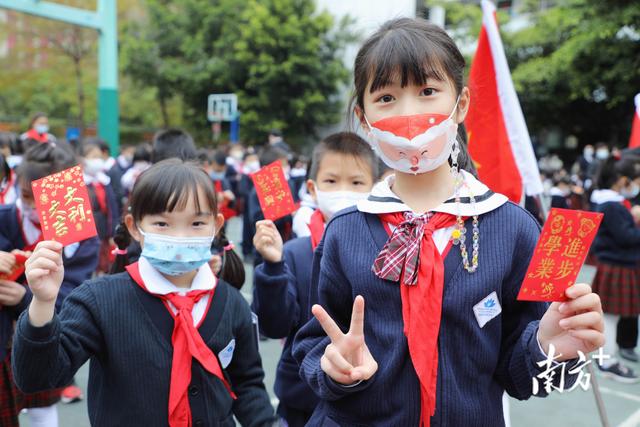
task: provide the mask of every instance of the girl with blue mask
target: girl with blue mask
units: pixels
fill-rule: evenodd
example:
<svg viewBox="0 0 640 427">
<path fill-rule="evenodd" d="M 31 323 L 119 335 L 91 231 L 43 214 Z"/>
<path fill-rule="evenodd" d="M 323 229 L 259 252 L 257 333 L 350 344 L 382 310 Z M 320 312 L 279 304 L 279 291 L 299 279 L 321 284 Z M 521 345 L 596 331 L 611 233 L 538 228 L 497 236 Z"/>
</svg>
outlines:
<svg viewBox="0 0 640 427">
<path fill-rule="evenodd" d="M 91 358 L 88 392 L 95 400 L 88 412 L 92 424 L 191 426 L 196 425 L 235 425 L 234 416 L 245 426 L 271 426 L 275 418 L 263 382 L 263 372 L 257 346 L 257 338 L 248 304 L 236 289 L 214 275 L 209 265 L 212 241 L 223 224 L 223 218 L 217 211 L 217 201 L 207 173 L 197 166 L 173 158 L 158 163 L 140 175 L 131 193 L 129 211 L 119 232 L 126 230 L 143 247 L 139 261 L 126 267 L 126 271 L 87 282 L 70 295 L 60 313 L 54 315 L 49 306 L 58 289 L 61 269 L 59 259 L 61 248 L 56 242 L 41 242 L 28 263 L 26 275 L 34 296 L 27 314 L 20 319 L 14 350 L 16 355 L 14 371 L 19 387 L 26 390 L 39 390 L 67 380 L 81 365 Z M 120 405 L 124 398 L 129 403 L 126 410 Z M 118 255 L 126 250 L 119 246 Z"/>
</svg>

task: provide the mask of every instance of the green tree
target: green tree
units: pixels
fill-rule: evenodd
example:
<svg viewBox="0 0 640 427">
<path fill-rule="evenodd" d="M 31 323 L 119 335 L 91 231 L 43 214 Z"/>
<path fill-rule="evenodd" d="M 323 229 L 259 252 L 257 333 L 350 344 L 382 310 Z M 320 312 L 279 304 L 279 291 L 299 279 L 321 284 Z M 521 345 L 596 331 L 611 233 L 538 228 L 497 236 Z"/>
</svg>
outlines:
<svg viewBox="0 0 640 427">
<path fill-rule="evenodd" d="M 532 26 L 507 36 L 505 43 L 514 81 L 529 127 L 538 130 L 556 126 L 566 135 L 576 135 L 583 144 L 602 141 L 624 146 L 628 141 L 633 110 L 633 97 L 640 89 L 640 3 L 632 0 L 562 0 L 554 7 L 532 15 Z"/>
<path fill-rule="evenodd" d="M 312 135 L 317 127 L 338 121 L 341 104 L 338 92 L 348 75 L 341 61 L 342 50 L 351 37 L 348 31 L 348 19 L 336 24 L 329 13 L 315 11 L 314 0 L 148 0 L 147 5 L 147 20 L 129 27 L 123 48 L 123 58 L 126 72 L 140 84 L 156 88 L 158 104 L 166 106 L 170 100 L 179 98 L 182 103 L 184 119 L 195 129 L 207 129 L 205 114 L 207 96 L 211 93 L 238 93 L 241 116 L 241 135 L 244 141 L 261 142 L 270 128 L 279 127 L 290 136 L 301 137 Z M 165 125 L 169 115 L 163 114 Z"/>
</svg>

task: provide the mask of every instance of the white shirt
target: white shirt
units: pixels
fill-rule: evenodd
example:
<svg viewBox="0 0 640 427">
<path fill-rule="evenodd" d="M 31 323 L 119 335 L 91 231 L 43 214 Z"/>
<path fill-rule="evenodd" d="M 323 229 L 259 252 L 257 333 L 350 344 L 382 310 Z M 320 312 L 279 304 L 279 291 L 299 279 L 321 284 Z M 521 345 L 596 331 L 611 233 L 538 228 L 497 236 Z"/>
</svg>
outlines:
<svg viewBox="0 0 640 427">
<path fill-rule="evenodd" d="M 211 290 L 216 288 L 217 280 L 207 262 L 199 268 L 190 288 L 180 288 L 173 284 L 149 263 L 144 257 L 140 257 L 138 263 L 140 275 L 148 292 L 153 294 L 166 295 L 170 293 L 177 293 L 184 296 L 188 291 L 203 290 Z M 209 303 L 210 295 L 206 295 L 193 305 L 192 314 L 194 325 L 196 328 L 204 316 Z M 169 301 L 169 306 L 174 314 L 177 314 L 177 309 Z"/>
</svg>

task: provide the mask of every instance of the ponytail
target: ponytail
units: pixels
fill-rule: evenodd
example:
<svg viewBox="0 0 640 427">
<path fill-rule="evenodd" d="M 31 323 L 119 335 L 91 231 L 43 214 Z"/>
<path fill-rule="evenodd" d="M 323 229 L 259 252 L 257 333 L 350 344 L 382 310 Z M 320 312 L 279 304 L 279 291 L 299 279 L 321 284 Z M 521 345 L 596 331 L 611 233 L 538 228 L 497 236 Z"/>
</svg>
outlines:
<svg viewBox="0 0 640 427">
<path fill-rule="evenodd" d="M 245 281 L 245 272 L 243 262 L 233 248 L 233 244 L 228 240 L 223 229 L 221 229 L 216 238 L 213 245 L 220 250 L 222 260 L 222 264 L 219 277 L 240 291 Z"/>
<path fill-rule="evenodd" d="M 126 267 L 129 263 L 129 258 L 127 253 L 127 249 L 131 242 L 131 237 L 124 222 L 121 222 L 116 228 L 113 238 L 118 248 L 114 251 L 116 255 L 115 260 L 111 268 L 110 274 L 114 274 L 124 272 Z"/>
<path fill-rule="evenodd" d="M 457 141 L 459 145 L 460 151 L 458 159 L 459 168 L 464 170 L 468 172 L 474 176 L 474 177 L 478 178 L 477 170 L 475 166 L 468 150 L 468 141 L 466 129 L 463 123 L 458 124 Z"/>
</svg>

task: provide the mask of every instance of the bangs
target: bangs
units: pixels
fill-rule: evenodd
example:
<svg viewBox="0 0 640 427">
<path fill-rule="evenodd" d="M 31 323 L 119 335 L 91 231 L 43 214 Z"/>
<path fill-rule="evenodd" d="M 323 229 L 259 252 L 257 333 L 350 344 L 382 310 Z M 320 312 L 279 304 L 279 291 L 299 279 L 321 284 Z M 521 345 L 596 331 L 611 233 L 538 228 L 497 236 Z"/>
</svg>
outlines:
<svg viewBox="0 0 640 427">
<path fill-rule="evenodd" d="M 146 215 L 154 215 L 166 212 L 181 211 L 185 209 L 190 200 L 194 200 L 197 213 L 210 212 L 217 215 L 217 204 L 212 182 L 206 173 L 196 165 L 185 163 L 177 159 L 170 159 L 158 163 L 141 175 L 135 185 L 130 198 L 131 212 L 135 220 L 139 221 Z M 202 191 L 204 198 L 199 197 L 198 190 Z"/>
<path fill-rule="evenodd" d="M 367 73 L 367 81 L 371 82 L 370 93 L 398 82 L 403 88 L 409 85 L 423 86 L 430 80 L 447 81 L 447 75 L 444 63 L 447 57 L 442 48 L 426 37 L 416 37 L 416 33 L 411 33 L 398 29 L 386 33 L 380 40 L 365 59 L 364 68 Z"/>
</svg>

